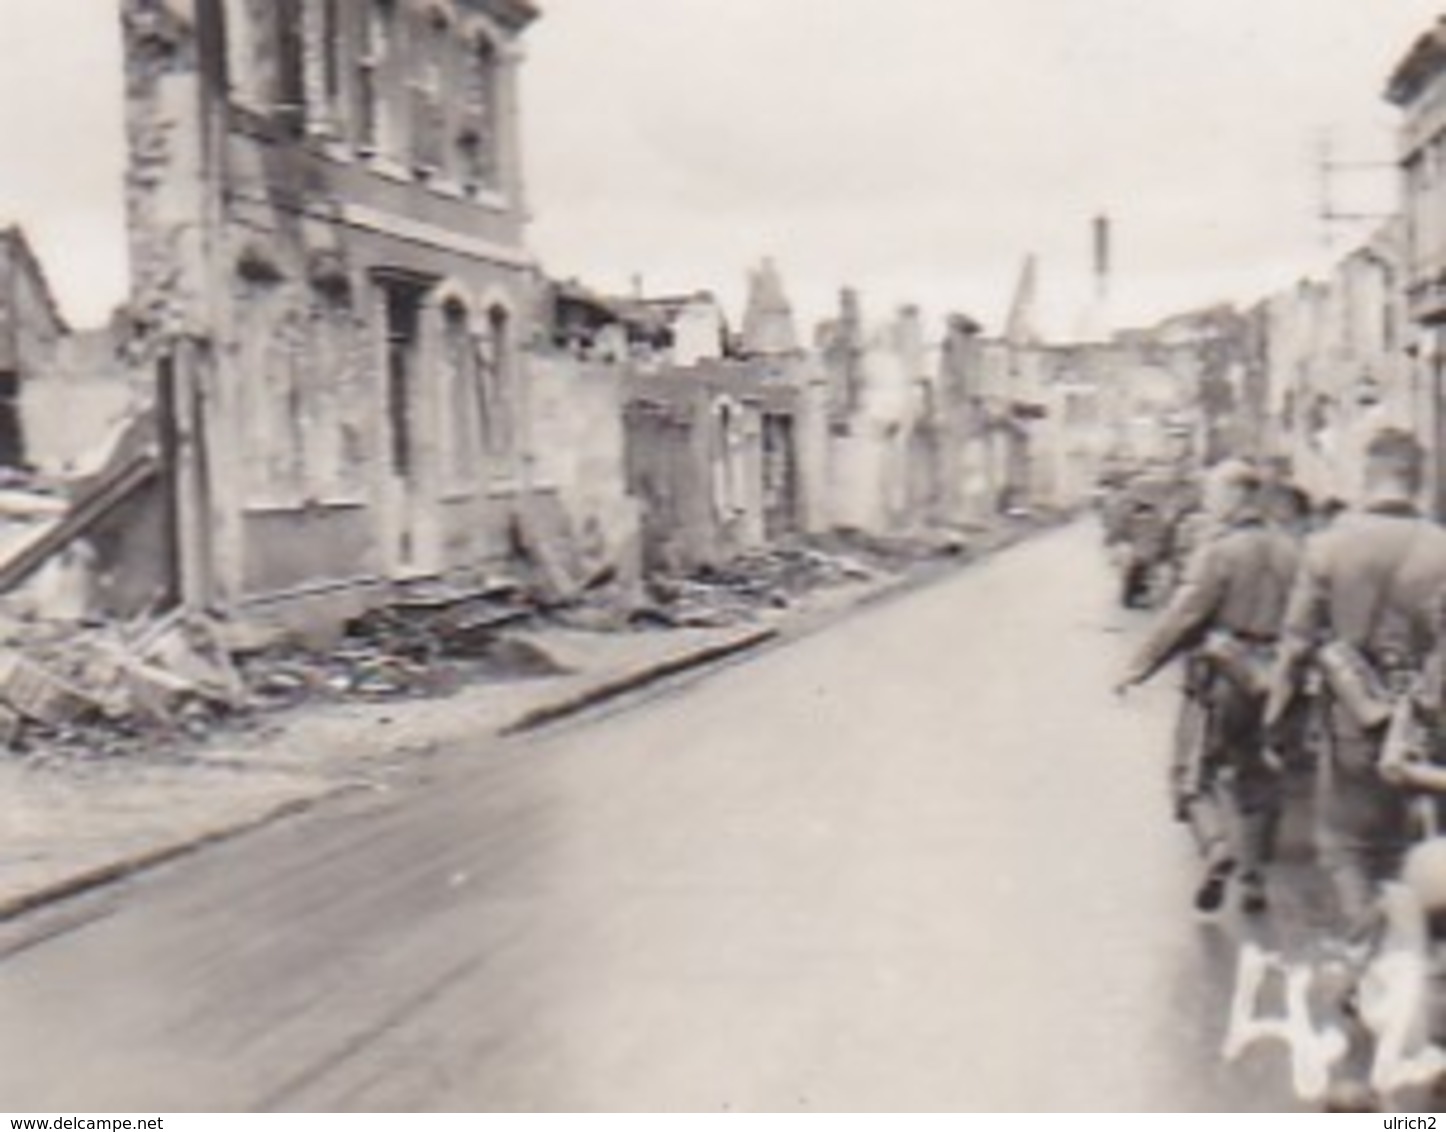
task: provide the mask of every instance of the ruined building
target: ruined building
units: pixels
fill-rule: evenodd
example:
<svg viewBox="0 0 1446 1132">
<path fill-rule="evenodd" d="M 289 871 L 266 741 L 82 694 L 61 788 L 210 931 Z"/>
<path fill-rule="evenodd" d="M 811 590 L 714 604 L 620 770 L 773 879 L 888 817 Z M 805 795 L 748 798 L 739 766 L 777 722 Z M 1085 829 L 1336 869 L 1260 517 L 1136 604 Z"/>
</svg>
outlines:
<svg viewBox="0 0 1446 1132">
<path fill-rule="evenodd" d="M 184 600 L 265 618 L 334 617 L 374 600 L 398 582 L 476 566 L 507 553 L 509 524 L 528 488 L 527 393 L 520 362 L 535 289 L 533 264 L 524 244 L 525 205 L 517 134 L 518 38 L 538 13 L 527 0 L 125 0 L 133 328 L 157 375 L 162 427 L 173 460 L 180 541 L 176 560 Z"/>
<path fill-rule="evenodd" d="M 1398 149 L 1404 230 L 1401 281 L 1409 327 L 1402 336 L 1412 362 L 1410 378 L 1415 383 L 1419 431 L 1433 457 L 1433 506 L 1438 517 L 1446 516 L 1446 411 L 1446 246 L 1446 134 L 1446 17 L 1440 18 L 1418 38 L 1390 76 L 1385 98 L 1400 110 Z"/>
<path fill-rule="evenodd" d="M 77 329 L 69 325 L 58 305 L 45 271 L 26 234 L 18 225 L 0 229 L 0 468 L 35 470 L 63 479 L 94 470 L 137 400 L 115 346 L 110 327 Z"/>
<path fill-rule="evenodd" d="M 766 259 L 750 275 L 747 299 L 740 335 L 741 352 L 748 357 L 785 357 L 798 353 L 800 346 L 791 304 L 786 294 L 780 273 L 772 259 Z"/>
<path fill-rule="evenodd" d="M 44 273 L 22 230 L 13 226 L 0 230 L 0 466 L 14 468 L 27 464 L 21 408 L 23 389 L 53 373 L 68 327 L 55 302 Z"/>
</svg>

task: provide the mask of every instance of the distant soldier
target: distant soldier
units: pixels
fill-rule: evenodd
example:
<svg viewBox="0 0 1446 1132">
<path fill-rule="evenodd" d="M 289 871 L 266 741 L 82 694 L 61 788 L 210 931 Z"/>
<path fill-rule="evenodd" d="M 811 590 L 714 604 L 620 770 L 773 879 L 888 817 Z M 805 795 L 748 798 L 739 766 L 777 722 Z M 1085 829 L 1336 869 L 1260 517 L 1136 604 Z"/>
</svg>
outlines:
<svg viewBox="0 0 1446 1132">
<path fill-rule="evenodd" d="M 1142 496 L 1132 501 L 1125 515 L 1121 575 L 1121 604 L 1127 608 L 1144 608 L 1150 604 L 1158 569 L 1167 562 L 1170 532 L 1168 518 L 1156 500 Z"/>
<path fill-rule="evenodd" d="M 1251 912 L 1263 911 L 1267 903 L 1263 869 L 1270 852 L 1280 805 L 1279 769 L 1266 748 L 1262 720 L 1267 674 L 1299 558 L 1293 541 L 1267 526 L 1259 509 L 1259 479 L 1250 465 L 1233 460 L 1210 471 L 1205 484 L 1205 510 L 1215 527 L 1193 554 L 1180 587 L 1126 674 L 1120 690 L 1145 681 L 1176 656 L 1195 650 L 1202 673 L 1192 693 L 1199 698 L 1202 723 L 1198 756 L 1184 808 L 1204 858 L 1204 872 L 1194 900 L 1201 911 L 1213 911 L 1222 905 L 1229 880 L 1238 870 L 1243 908 Z"/>
<path fill-rule="evenodd" d="M 1175 820 L 1197 826 L 1200 818 L 1192 819 L 1192 810 L 1199 794 L 1202 746 L 1208 718 L 1207 696 L 1212 676 L 1211 665 L 1196 649 L 1184 656 L 1182 693 L 1177 714 L 1169 778 L 1171 802 Z M 1190 561 L 1207 542 L 1229 529 L 1230 514 L 1221 514 L 1219 509 L 1234 506 L 1230 492 L 1207 491 L 1197 483 L 1178 516 L 1170 539 L 1174 590 L 1184 581 Z M 1230 465 L 1223 473 L 1227 479 L 1235 471 L 1235 465 Z"/>
<path fill-rule="evenodd" d="M 1304 683 L 1308 660 L 1314 659 L 1326 697 L 1326 751 L 1317 781 L 1317 846 L 1349 935 L 1360 942 L 1368 938 L 1376 921 L 1378 887 L 1396 873 L 1410 838 L 1408 792 L 1384 778 L 1378 767 L 1394 699 L 1415 684 L 1435 644 L 1438 597 L 1446 588 L 1446 531 L 1420 516 L 1415 502 L 1422 486 L 1425 454 L 1414 436 L 1391 428 L 1373 438 L 1366 451 L 1364 508 L 1343 513 L 1308 540 L 1303 566 L 1290 602 L 1267 710 L 1267 727 L 1278 728 Z"/>
<path fill-rule="evenodd" d="M 1208 538 L 1215 521 L 1207 514 L 1202 490 L 1198 481 L 1182 477 L 1175 485 L 1171 499 L 1168 547 L 1169 581 L 1172 591 L 1183 579 L 1186 568 L 1195 550 Z"/>
</svg>

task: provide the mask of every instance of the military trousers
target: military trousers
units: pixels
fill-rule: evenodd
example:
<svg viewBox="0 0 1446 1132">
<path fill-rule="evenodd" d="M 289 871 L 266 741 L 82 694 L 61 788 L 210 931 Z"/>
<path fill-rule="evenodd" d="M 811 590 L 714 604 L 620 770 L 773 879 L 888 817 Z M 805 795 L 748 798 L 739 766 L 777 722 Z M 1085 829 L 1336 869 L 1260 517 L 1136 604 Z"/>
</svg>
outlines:
<svg viewBox="0 0 1446 1132">
<path fill-rule="evenodd" d="M 1203 713 L 1198 760 L 1186 808 L 1190 827 L 1202 854 L 1212 861 L 1230 860 L 1247 872 L 1259 872 L 1272 856 L 1283 800 L 1283 785 L 1278 772 L 1267 757 L 1263 718 L 1264 702 L 1262 697 L 1218 675 L 1203 690 L 1198 702 Z"/>
<path fill-rule="evenodd" d="M 1329 706 L 1328 750 L 1316 778 L 1316 840 L 1319 862 L 1329 878 L 1342 924 L 1349 937 L 1364 940 L 1373 931 L 1377 918 L 1377 899 L 1382 883 L 1396 876 L 1410 842 L 1410 795 L 1383 780 L 1376 768 L 1384 741 L 1383 731 L 1363 729 L 1340 704 Z"/>
</svg>

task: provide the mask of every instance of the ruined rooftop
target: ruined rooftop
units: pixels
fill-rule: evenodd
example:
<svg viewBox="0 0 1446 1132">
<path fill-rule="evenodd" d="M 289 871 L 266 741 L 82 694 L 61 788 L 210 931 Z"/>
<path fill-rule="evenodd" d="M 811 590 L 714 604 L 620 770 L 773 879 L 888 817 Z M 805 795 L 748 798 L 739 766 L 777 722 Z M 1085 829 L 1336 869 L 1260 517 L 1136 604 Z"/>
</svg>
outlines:
<svg viewBox="0 0 1446 1132">
<path fill-rule="evenodd" d="M 1388 83 L 1385 97 L 1394 105 L 1406 107 L 1417 101 L 1427 86 L 1446 69 L 1446 16 L 1441 16 L 1431 29 L 1419 38 L 1393 73 Z"/>
</svg>

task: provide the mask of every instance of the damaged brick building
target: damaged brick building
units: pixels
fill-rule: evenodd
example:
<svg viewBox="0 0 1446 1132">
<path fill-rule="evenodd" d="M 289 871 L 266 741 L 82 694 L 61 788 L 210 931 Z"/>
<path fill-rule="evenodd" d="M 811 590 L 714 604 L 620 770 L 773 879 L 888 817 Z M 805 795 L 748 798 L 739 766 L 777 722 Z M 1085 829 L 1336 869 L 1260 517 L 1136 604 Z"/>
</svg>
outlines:
<svg viewBox="0 0 1446 1132">
<path fill-rule="evenodd" d="M 180 588 L 187 604 L 233 610 L 263 619 L 336 618 L 376 600 L 402 582 L 481 566 L 508 553 L 509 528 L 528 489 L 526 385 L 520 375 L 537 274 L 524 242 L 525 207 L 517 133 L 518 39 L 538 13 L 527 0 L 126 0 L 123 6 L 127 71 L 132 318 L 158 379 L 158 400 L 175 472 Z"/>
</svg>

